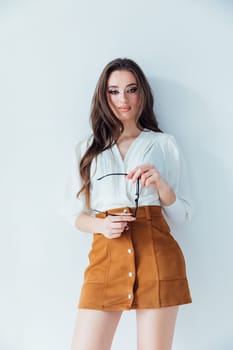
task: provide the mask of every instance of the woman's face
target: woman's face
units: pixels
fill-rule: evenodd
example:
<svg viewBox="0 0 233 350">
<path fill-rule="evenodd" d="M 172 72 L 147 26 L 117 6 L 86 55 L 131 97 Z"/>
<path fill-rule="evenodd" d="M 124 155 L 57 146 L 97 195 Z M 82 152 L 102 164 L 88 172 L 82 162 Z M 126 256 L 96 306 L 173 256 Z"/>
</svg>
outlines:
<svg viewBox="0 0 233 350">
<path fill-rule="evenodd" d="M 140 94 L 138 85 L 135 77 L 130 71 L 124 70 L 116 70 L 110 74 L 107 84 L 107 100 L 110 107 L 113 112 L 117 118 L 123 122 L 130 121 L 135 121 L 138 115 L 140 107 Z"/>
</svg>

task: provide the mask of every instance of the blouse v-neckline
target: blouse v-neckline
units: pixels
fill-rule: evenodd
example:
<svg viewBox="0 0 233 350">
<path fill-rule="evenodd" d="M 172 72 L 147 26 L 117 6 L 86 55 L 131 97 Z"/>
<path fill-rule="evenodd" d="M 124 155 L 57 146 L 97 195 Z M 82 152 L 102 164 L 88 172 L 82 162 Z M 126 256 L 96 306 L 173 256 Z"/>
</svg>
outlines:
<svg viewBox="0 0 233 350">
<path fill-rule="evenodd" d="M 119 157 L 124 164 L 132 151 L 133 148 L 135 148 L 135 145 L 141 137 L 144 131 L 143 129 L 137 137 L 136 135 L 136 137 L 130 144 L 126 152 L 124 157 L 123 157 L 117 144 L 116 142 L 114 146 L 117 151 L 117 152 L 119 156 Z"/>
</svg>

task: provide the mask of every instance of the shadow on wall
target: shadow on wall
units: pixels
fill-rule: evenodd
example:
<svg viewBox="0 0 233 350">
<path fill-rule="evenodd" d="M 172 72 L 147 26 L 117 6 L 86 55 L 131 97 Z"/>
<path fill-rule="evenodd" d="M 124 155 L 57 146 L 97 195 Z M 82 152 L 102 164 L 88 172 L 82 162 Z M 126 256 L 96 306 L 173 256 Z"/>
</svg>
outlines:
<svg viewBox="0 0 233 350">
<path fill-rule="evenodd" d="M 155 98 L 155 111 L 161 128 L 167 132 L 173 134 L 180 145 L 184 155 L 190 177 L 191 191 L 196 206 L 198 206 L 198 214 L 203 214 L 209 212 L 213 213 L 217 211 L 217 217 L 225 220 L 230 213 L 230 194 L 233 195 L 233 185 L 232 178 L 233 170 L 230 152 L 232 140 L 231 131 L 233 126 L 223 122 L 225 118 L 219 118 L 223 111 L 218 111 L 215 106 L 211 105 L 211 101 L 206 100 L 200 95 L 187 86 L 182 85 L 178 82 L 158 78 L 151 80 Z M 219 220 L 215 218 L 216 225 Z"/>
<path fill-rule="evenodd" d="M 221 342 L 216 342 L 218 343 L 214 345 L 214 343 L 210 349 L 211 350 L 232 350 L 233 348 L 233 338 L 232 336 L 228 338 Z"/>
<path fill-rule="evenodd" d="M 215 238 L 219 240 L 219 233 L 222 229 L 231 227 L 231 211 L 233 192 L 233 176 L 232 157 L 230 153 L 232 140 L 231 131 L 233 126 L 223 122 L 224 118 L 219 118 L 220 112 L 208 101 L 190 88 L 175 81 L 156 78 L 151 80 L 155 98 L 155 109 L 160 127 L 167 132 L 173 134 L 176 138 L 181 147 L 187 165 L 192 198 L 194 203 L 194 226 L 196 230 L 195 235 L 202 234 L 202 239 L 207 239 L 211 236 L 211 241 Z"/>
<path fill-rule="evenodd" d="M 212 101 L 206 100 L 196 92 L 189 87 L 178 82 L 158 78 L 150 79 L 155 99 L 155 110 L 161 129 L 175 136 L 183 151 L 190 178 L 191 196 L 194 202 L 194 213 L 192 224 L 187 228 L 175 230 L 175 235 L 178 241 L 184 249 L 187 260 L 194 306 L 192 312 L 192 321 L 195 326 L 195 333 L 200 335 L 199 340 L 192 340 L 198 349 L 227 350 L 233 349 L 233 344 L 231 332 L 232 316 L 229 306 L 232 302 L 233 282 L 229 277 L 232 273 L 233 260 L 231 248 L 233 244 L 232 225 L 233 172 L 232 159 L 230 149 L 232 125 L 227 124 L 229 118 L 218 118 L 221 114 Z M 182 327 L 191 340 L 194 335 L 185 323 Z M 207 323 L 208 325 L 205 335 L 209 342 L 201 338 Z M 223 339 L 226 343 L 217 346 Z M 219 330 L 213 336 L 213 329 Z M 200 349 L 200 344 L 205 345 Z"/>
</svg>

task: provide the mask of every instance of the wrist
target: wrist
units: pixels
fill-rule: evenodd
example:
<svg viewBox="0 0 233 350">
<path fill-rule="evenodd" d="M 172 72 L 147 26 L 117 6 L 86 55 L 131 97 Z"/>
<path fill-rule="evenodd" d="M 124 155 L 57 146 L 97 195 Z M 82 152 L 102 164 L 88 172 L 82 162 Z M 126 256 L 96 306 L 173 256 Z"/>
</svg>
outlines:
<svg viewBox="0 0 233 350">
<path fill-rule="evenodd" d="M 102 231 L 103 223 L 103 219 L 95 217 L 85 213 L 81 213 L 76 219 L 75 223 L 75 227 L 79 230 L 83 232 L 93 233 L 97 233 Z"/>
<path fill-rule="evenodd" d="M 171 190 L 172 191 L 165 196 L 167 197 L 160 197 L 160 201 L 161 205 L 165 206 L 169 206 L 173 204 L 176 200 L 176 196 L 174 192 Z"/>
<path fill-rule="evenodd" d="M 93 233 L 103 233 L 104 229 L 104 222 L 103 218 L 93 218 L 95 219 Z"/>
<path fill-rule="evenodd" d="M 168 183 L 163 180 L 164 181 L 161 181 L 157 188 L 157 189 L 160 199 L 161 204 L 165 206 L 168 206 L 172 204 L 176 201 L 176 195 L 172 189 L 169 185 Z"/>
<path fill-rule="evenodd" d="M 156 188 L 159 194 L 160 193 L 169 192 L 171 189 L 169 185 L 165 180 L 161 178 L 158 182 L 157 180 L 156 187 Z"/>
</svg>

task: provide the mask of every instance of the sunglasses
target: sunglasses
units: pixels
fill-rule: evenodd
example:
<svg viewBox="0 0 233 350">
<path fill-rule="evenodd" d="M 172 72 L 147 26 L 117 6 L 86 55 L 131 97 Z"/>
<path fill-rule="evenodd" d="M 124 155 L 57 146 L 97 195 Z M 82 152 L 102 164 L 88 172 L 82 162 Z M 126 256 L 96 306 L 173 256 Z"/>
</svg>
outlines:
<svg viewBox="0 0 233 350">
<path fill-rule="evenodd" d="M 139 179 L 138 177 L 136 184 L 135 203 L 135 207 L 134 211 L 130 214 L 131 216 L 136 217 L 138 209 L 139 193 Z M 125 173 L 109 173 L 111 174 L 107 174 L 97 179 L 99 181 L 109 176 L 116 176 L 121 175 L 126 176 L 129 174 Z M 113 216 L 118 216 L 119 214 L 109 213 L 106 211 L 107 212 L 103 212 L 95 209 L 93 210 L 99 213 L 107 214 Z M 127 216 L 129 215 L 124 214 L 120 214 L 123 215 Z"/>
</svg>

